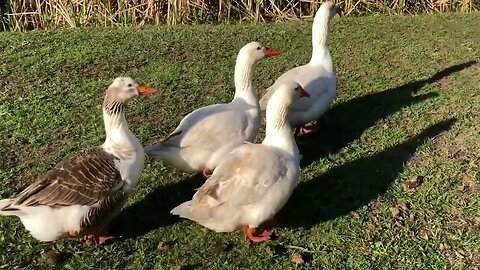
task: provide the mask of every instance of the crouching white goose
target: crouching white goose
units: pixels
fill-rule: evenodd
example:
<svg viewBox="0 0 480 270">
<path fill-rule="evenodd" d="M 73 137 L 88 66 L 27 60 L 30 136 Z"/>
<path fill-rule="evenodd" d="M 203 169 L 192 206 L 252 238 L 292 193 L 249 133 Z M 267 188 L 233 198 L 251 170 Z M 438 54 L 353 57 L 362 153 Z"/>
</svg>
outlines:
<svg viewBox="0 0 480 270">
<path fill-rule="evenodd" d="M 272 230 L 265 230 L 259 235 L 255 235 L 255 229 L 264 222 L 270 220 L 286 203 L 297 184 L 300 170 L 299 163 L 299 152 L 289 124 L 286 118 L 288 107 L 302 96 L 309 96 L 297 83 L 287 82 L 279 87 L 270 100 L 267 110 L 266 137 L 261 144 L 245 143 L 226 155 L 213 172 L 212 176 L 200 187 L 191 200 L 184 203 L 173 209 L 171 213 L 194 221 L 216 232 L 228 232 L 243 228 L 246 236 L 250 241 L 259 242 L 266 240 L 270 237 Z"/>
<path fill-rule="evenodd" d="M 334 71 L 332 58 L 327 44 L 328 36 L 328 25 L 330 20 L 338 11 L 332 2 L 325 2 L 320 7 L 315 16 L 312 29 L 312 57 L 308 64 L 294 68 L 286 72 L 278 78 L 272 86 L 267 89 L 265 94 L 260 100 L 260 104 L 262 111 L 266 108 L 269 100 L 273 94 L 283 82 L 293 81 L 298 83 L 312 96 L 308 99 L 302 99 L 297 101 L 291 105 L 288 118 L 289 122 L 293 128 L 301 127 L 302 133 L 308 133 L 316 130 L 316 125 L 312 125 L 310 122 L 317 120 L 330 106 L 336 94 L 336 75 Z"/>
<path fill-rule="evenodd" d="M 130 78 L 116 78 L 106 91 L 103 106 L 103 115 L 106 133 L 106 139 L 103 145 L 83 151 L 65 159 L 41 176 L 15 198 L 0 200 L 0 215 L 17 216 L 33 237 L 41 241 L 52 241 L 67 237 L 79 237 L 84 236 L 84 240 L 89 240 L 101 244 L 109 238 L 106 234 L 105 227 L 121 209 L 126 201 L 128 196 L 138 181 L 142 172 L 145 158 L 143 149 L 139 141 L 129 129 L 124 117 L 124 104 L 135 96 L 154 93 L 155 89 L 139 84 Z"/>
<path fill-rule="evenodd" d="M 154 158 L 161 159 L 181 170 L 188 172 L 203 172 L 205 176 L 209 170 L 213 170 L 226 153 L 246 141 L 252 142 L 258 132 L 260 123 L 259 116 L 260 111 L 256 91 L 252 84 L 253 69 L 256 63 L 263 58 L 278 55 L 278 51 L 263 46 L 257 42 L 251 42 L 242 47 L 237 56 L 234 78 L 235 82 L 235 94 L 233 100 L 227 104 L 216 104 L 200 108 L 192 112 L 183 118 L 178 126 L 168 137 L 158 144 L 146 147 L 145 152 Z"/>
</svg>

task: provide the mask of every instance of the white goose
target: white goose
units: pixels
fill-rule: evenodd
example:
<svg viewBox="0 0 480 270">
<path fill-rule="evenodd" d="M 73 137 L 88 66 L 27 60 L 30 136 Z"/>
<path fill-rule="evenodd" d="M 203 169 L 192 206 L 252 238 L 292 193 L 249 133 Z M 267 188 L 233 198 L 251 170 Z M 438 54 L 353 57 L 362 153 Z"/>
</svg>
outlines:
<svg viewBox="0 0 480 270">
<path fill-rule="evenodd" d="M 165 139 L 159 144 L 146 147 L 145 152 L 154 158 L 161 159 L 175 167 L 187 172 L 196 172 L 203 171 L 205 176 L 209 170 L 213 170 L 226 153 L 246 141 L 252 142 L 258 132 L 260 123 L 259 116 L 260 111 L 256 91 L 252 84 L 253 68 L 258 61 L 266 57 L 278 55 L 278 51 L 263 46 L 257 42 L 251 42 L 242 47 L 238 54 L 235 67 L 235 96 L 229 104 L 216 104 L 200 108 L 192 112 L 183 118 L 177 128 Z"/>
<path fill-rule="evenodd" d="M 142 172 L 145 158 L 143 149 L 139 141 L 129 129 L 123 113 L 125 103 L 132 98 L 141 94 L 150 94 L 156 91 L 152 88 L 138 84 L 129 77 L 115 79 L 106 91 L 103 106 L 103 116 L 106 133 L 106 139 L 103 145 L 86 150 L 66 158 L 44 174 L 38 177 L 35 182 L 25 189 L 15 198 L 0 200 L 0 215 L 17 216 L 35 239 L 42 241 L 52 241 L 67 237 L 79 237 L 84 236 L 84 240 L 89 240 L 101 245 L 109 238 L 106 231 L 106 226 L 121 209 L 126 201 L 128 196 L 138 181 Z"/>
<path fill-rule="evenodd" d="M 260 100 L 261 110 L 265 109 L 270 98 L 283 82 L 294 81 L 300 84 L 311 96 L 311 98 L 298 100 L 291 106 L 288 119 L 293 128 L 297 128 L 304 125 L 301 129 L 303 133 L 308 133 L 315 130 L 316 126 L 309 123 L 318 119 L 328 108 L 332 102 L 336 94 L 336 75 L 334 71 L 332 58 L 327 44 L 328 38 L 328 26 L 330 19 L 337 13 L 337 9 L 332 2 L 325 2 L 320 7 L 315 16 L 312 29 L 312 57 L 308 64 L 294 68 L 286 72 L 278 78 L 272 86 L 267 89 L 265 94 Z"/>
<path fill-rule="evenodd" d="M 267 109 L 266 137 L 261 144 L 245 143 L 226 155 L 213 172 L 212 176 L 202 185 L 194 195 L 191 201 L 187 201 L 173 209 L 171 213 L 194 221 L 216 232 L 228 232 L 243 228 L 246 236 L 250 241 L 260 242 L 268 239 L 272 231 L 265 230 L 258 236 L 254 235 L 255 229 L 264 222 L 272 218 L 286 203 L 297 184 L 300 170 L 299 164 L 300 160 L 298 148 L 286 117 L 289 106 L 303 96 L 309 96 L 298 83 L 288 82 L 281 85 L 272 97 Z"/>
</svg>

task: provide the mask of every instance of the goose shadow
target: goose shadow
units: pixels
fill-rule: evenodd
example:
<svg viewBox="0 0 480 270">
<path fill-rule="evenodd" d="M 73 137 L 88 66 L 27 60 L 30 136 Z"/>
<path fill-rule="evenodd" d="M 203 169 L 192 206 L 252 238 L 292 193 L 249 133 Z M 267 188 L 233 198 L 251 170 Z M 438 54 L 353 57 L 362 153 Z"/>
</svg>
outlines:
<svg viewBox="0 0 480 270">
<path fill-rule="evenodd" d="M 309 180 L 298 185 L 284 209 L 278 214 L 278 219 L 283 226 L 309 228 L 321 222 L 345 215 L 367 204 L 385 193 L 391 184 L 404 169 L 404 165 L 422 144 L 429 139 L 449 130 L 456 120 L 452 118 L 432 125 L 419 134 L 404 142 L 371 156 L 358 159 L 330 170 L 326 173 Z"/>
<path fill-rule="evenodd" d="M 338 105 L 329 110 L 320 121 L 321 132 L 317 135 L 302 136 L 307 143 L 299 148 L 303 154 L 302 167 L 329 153 L 336 152 L 358 137 L 369 127 L 374 125 L 376 121 L 396 111 L 405 106 L 437 96 L 433 93 L 412 97 L 412 95 L 425 85 L 439 80 L 451 74 L 462 70 L 476 64 L 475 60 L 447 68 L 426 79 L 412 82 L 402 86 L 381 92 L 360 97 Z M 385 187 L 370 190 L 352 181 L 359 173 L 347 174 L 358 167 L 364 173 L 370 168 L 386 170 L 393 167 L 386 163 L 384 168 L 375 161 L 367 162 L 375 157 L 370 157 L 336 169 L 320 177 L 299 185 L 285 208 L 279 215 L 280 221 L 283 213 L 296 216 L 296 224 L 290 216 L 284 224 L 288 226 L 310 226 L 323 220 L 340 216 L 361 205 L 366 203 L 379 194 L 385 191 L 388 185 L 380 181 L 381 175 L 374 175 L 374 182 Z M 179 218 L 170 214 L 172 208 L 185 201 L 191 199 L 195 189 L 203 184 L 206 179 L 200 174 L 195 174 L 178 182 L 158 187 L 141 200 L 123 209 L 111 223 L 111 233 L 127 238 L 132 238 L 143 235 L 160 227 L 167 226 L 178 222 Z M 342 195 L 342 200 L 336 197 L 331 198 L 332 189 L 328 190 L 329 185 L 335 188 L 356 188 L 367 189 L 363 200 L 357 198 L 358 203 L 353 203 L 343 207 L 332 208 L 332 213 L 329 214 L 323 210 L 330 197 L 334 204 L 342 204 L 349 193 Z M 305 205 L 313 206 L 316 217 L 311 218 L 311 213 L 303 213 L 302 210 Z M 334 182 L 342 173 L 346 176 L 346 181 Z M 352 115 L 358 116 L 358 121 L 351 121 Z M 321 139 L 324 143 L 318 145 L 317 141 Z M 388 182 L 396 178 L 389 177 Z M 396 174 L 393 169 L 389 174 Z M 352 198 L 358 194 L 351 193 Z M 332 122 L 325 119 L 336 119 Z M 391 153 L 391 155 L 398 155 L 398 153 Z M 323 179 L 333 179 L 328 181 Z"/>
<path fill-rule="evenodd" d="M 178 217 L 170 214 L 171 209 L 183 202 L 191 199 L 196 188 L 200 187 L 205 181 L 205 177 L 201 174 L 195 174 L 189 176 L 182 180 L 175 183 L 171 183 L 164 186 L 160 186 L 150 193 L 146 195 L 143 199 L 132 204 L 123 209 L 111 223 L 110 229 L 112 234 L 124 238 L 132 238 L 143 235 L 155 229 L 173 224 L 179 221 Z"/>
<path fill-rule="evenodd" d="M 477 64 L 476 60 L 463 63 L 451 66 L 440 71 L 427 78 L 415 81 L 377 93 L 368 94 L 345 102 L 337 105 L 328 110 L 318 121 L 319 127 L 319 132 L 314 134 L 307 134 L 300 137 L 299 149 L 303 156 L 302 163 L 302 168 L 306 166 L 322 157 L 336 153 L 347 145 L 360 137 L 365 130 L 375 125 L 378 120 L 382 119 L 404 107 L 438 96 L 438 94 L 433 92 L 425 94 L 414 96 L 422 87 L 440 80 L 456 72 L 458 72 Z"/>
</svg>

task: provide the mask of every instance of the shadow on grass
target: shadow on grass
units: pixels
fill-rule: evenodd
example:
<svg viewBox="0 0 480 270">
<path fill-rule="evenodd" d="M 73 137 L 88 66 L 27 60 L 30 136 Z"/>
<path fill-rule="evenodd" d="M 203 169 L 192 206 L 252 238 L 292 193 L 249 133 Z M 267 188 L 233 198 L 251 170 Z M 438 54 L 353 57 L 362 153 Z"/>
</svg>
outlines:
<svg viewBox="0 0 480 270">
<path fill-rule="evenodd" d="M 433 126 L 423 133 L 403 144 L 387 150 L 375 156 L 364 158 L 334 169 L 318 178 L 299 185 L 284 210 L 280 213 L 279 217 L 283 225 L 292 226 L 310 227 L 318 222 L 343 215 L 367 203 L 386 191 L 389 185 L 403 169 L 403 164 L 421 143 L 426 139 L 450 127 L 453 120 Z M 366 129 L 374 125 L 376 121 L 385 117 L 401 108 L 437 96 L 433 93 L 411 97 L 414 93 L 427 84 L 437 81 L 449 75 L 474 65 L 476 61 L 472 61 L 453 66 L 437 73 L 429 78 L 417 81 L 395 88 L 357 98 L 338 105 L 331 109 L 325 116 L 332 121 L 320 120 L 321 135 L 305 136 L 306 145 L 300 148 L 303 155 L 302 167 L 329 153 L 333 153 L 338 151 L 360 136 Z M 167 226 L 179 221 L 179 218 L 169 213 L 172 208 L 185 201 L 191 199 L 195 189 L 201 186 L 205 180 L 201 174 L 196 174 L 176 183 L 158 187 L 143 199 L 124 209 L 112 223 L 111 229 L 113 234 L 129 238 L 143 235 L 162 226 Z M 286 214 L 285 220 L 281 217 Z M 322 144 L 317 143 L 322 140 Z"/>
<path fill-rule="evenodd" d="M 286 206 L 279 214 L 279 220 L 282 226 L 291 227 L 304 227 L 308 228 L 323 221 L 336 218 L 347 214 L 370 202 L 386 192 L 390 185 L 404 169 L 404 165 L 422 144 L 427 140 L 436 136 L 441 133 L 449 130 L 456 120 L 450 119 L 438 123 L 431 126 L 416 136 L 403 143 L 387 149 L 375 155 L 358 159 L 333 169 L 322 175 L 299 184 Z"/>
<path fill-rule="evenodd" d="M 411 82 L 398 87 L 386 90 L 382 92 L 370 94 L 353 99 L 335 106 L 332 108 L 318 121 L 320 129 L 319 133 L 312 135 L 305 135 L 300 139 L 303 144 L 299 145 L 300 151 L 303 155 L 302 163 L 302 167 L 306 166 L 312 162 L 329 154 L 336 153 L 344 147 L 360 137 L 365 130 L 373 126 L 378 121 L 399 110 L 404 107 L 438 96 L 438 93 L 431 93 L 415 96 L 411 96 L 426 85 L 440 80 L 450 75 L 475 65 L 477 61 L 470 61 L 464 63 L 452 66 L 440 71 L 428 78 Z"/>
<path fill-rule="evenodd" d="M 195 174 L 184 179 L 176 183 L 158 187 L 141 200 L 127 207 L 112 221 L 111 228 L 111 232 L 115 235 L 130 238 L 143 235 L 160 227 L 167 226 L 179 221 L 178 217 L 170 214 L 170 210 L 181 203 L 191 199 L 195 191 L 194 189 L 199 187 L 206 181 L 202 174 Z"/>
</svg>

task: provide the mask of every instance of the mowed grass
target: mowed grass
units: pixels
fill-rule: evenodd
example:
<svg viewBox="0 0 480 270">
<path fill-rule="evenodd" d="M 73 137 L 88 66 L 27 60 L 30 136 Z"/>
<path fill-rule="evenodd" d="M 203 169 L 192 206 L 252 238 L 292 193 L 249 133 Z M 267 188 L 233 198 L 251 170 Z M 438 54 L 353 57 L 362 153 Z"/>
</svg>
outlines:
<svg viewBox="0 0 480 270">
<path fill-rule="evenodd" d="M 148 158 L 142 178 L 123 211 L 110 227 L 121 239 L 103 247 L 87 247 L 75 239 L 40 244 L 27 233 L 17 218 L 0 217 L 0 269 L 32 269 L 52 265 L 46 254 L 57 253 L 61 257 L 56 267 L 67 269 L 169 269 L 177 266 L 198 269 L 480 269 L 480 176 L 480 63 L 480 13 L 390 17 L 335 18 L 331 24 L 330 45 L 338 77 L 338 95 L 333 106 L 320 121 L 320 134 L 302 139 L 301 151 L 304 156 L 300 183 L 278 218 L 281 225 L 274 239 L 262 244 L 247 246 L 241 232 L 217 234 L 189 221 L 179 219 L 168 213 L 173 207 L 190 198 L 203 181 L 201 176 L 185 174 Z M 68 29 L 49 32 L 0 33 L 0 197 L 5 198 L 16 194 L 62 158 L 81 149 L 101 144 L 104 138 L 101 107 L 104 90 L 116 76 L 130 76 L 159 90 L 154 96 L 137 98 L 127 106 L 127 119 L 132 130 L 144 145 L 155 143 L 172 131 L 185 114 L 198 107 L 218 102 L 227 102 L 233 97 L 233 68 L 237 52 L 245 43 L 255 40 L 281 51 L 282 55 L 261 61 L 255 69 L 255 84 L 261 93 L 284 71 L 307 62 L 310 57 L 310 22 L 290 22 L 276 24 L 161 27 Z M 295 252 L 305 259 L 302 265 L 291 261 Z M 168 242 L 169 250 L 156 249 L 160 242 Z"/>
</svg>

